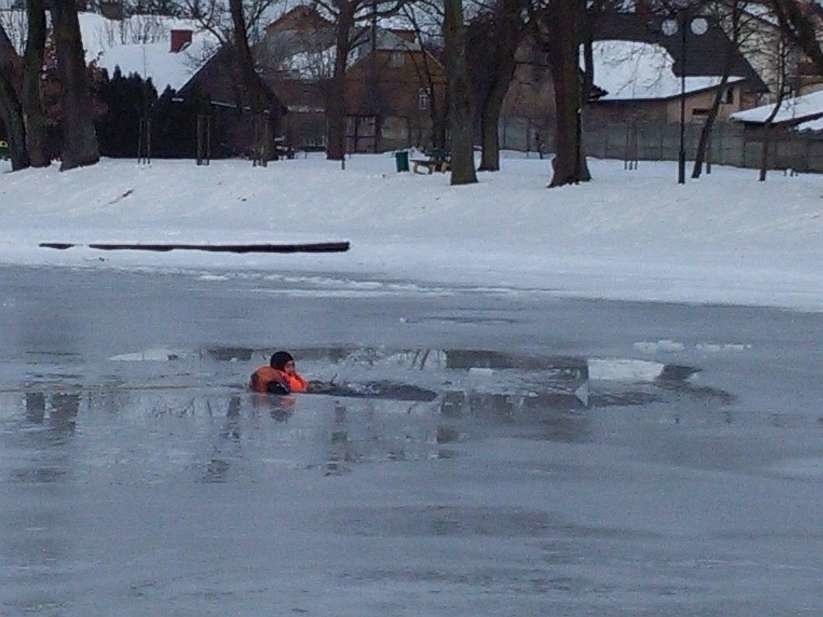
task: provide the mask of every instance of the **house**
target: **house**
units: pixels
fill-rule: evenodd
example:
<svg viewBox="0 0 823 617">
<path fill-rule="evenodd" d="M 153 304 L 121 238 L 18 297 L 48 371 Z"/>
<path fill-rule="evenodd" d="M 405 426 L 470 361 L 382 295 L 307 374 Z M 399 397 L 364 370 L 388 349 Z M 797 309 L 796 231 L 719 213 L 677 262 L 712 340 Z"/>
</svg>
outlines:
<svg viewBox="0 0 823 617">
<path fill-rule="evenodd" d="M 355 42 L 349 56 L 345 79 L 345 100 L 347 150 L 351 152 L 376 152 L 429 143 L 432 131 L 432 101 L 442 111 L 445 87 L 445 70 L 438 60 L 421 47 L 415 40 L 414 32 L 376 26 L 359 29 L 355 34 Z M 335 35 L 333 24 L 312 7 L 298 5 L 267 26 L 263 38 L 253 49 L 259 73 L 288 112 L 284 119 L 282 135 L 295 149 L 324 149 L 326 136 L 326 104 L 335 58 Z M 212 97 L 222 89 L 218 82 L 227 70 L 226 57 L 216 55 L 180 90 L 184 94 L 195 89 Z"/>
<path fill-rule="evenodd" d="M 593 51 L 595 89 L 586 109 L 586 125 L 593 128 L 617 123 L 644 122 L 665 124 L 680 122 L 681 92 L 685 93 L 685 122 L 703 123 L 719 87 L 724 67 L 722 50 L 728 48 L 729 42 L 724 32 L 715 24 L 710 24 L 703 36 L 687 32 L 685 65 L 682 59 L 681 36 L 665 35 L 661 17 L 634 13 L 601 15 L 596 21 Z M 550 142 L 551 120 L 554 114 L 554 92 L 546 53 L 534 39 L 527 39 L 518 51 L 518 68 L 502 109 L 504 142 L 531 150 Z M 733 55 L 730 76 L 723 92 L 718 117 L 725 120 L 734 112 L 754 106 L 767 87 L 740 52 Z"/>
<path fill-rule="evenodd" d="M 445 94 L 445 70 L 440 61 L 420 46 L 413 31 L 376 25 L 361 28 L 354 35 L 355 42 L 349 56 L 345 79 L 346 102 L 346 132 L 347 150 L 351 152 L 374 152 L 430 143 L 433 128 L 432 107 L 442 111 Z M 266 79 L 282 97 L 289 110 L 289 137 L 297 147 L 325 146 L 325 104 L 328 82 L 334 72 L 335 38 L 334 26 L 312 7 L 297 6 L 267 27 L 257 59 L 267 66 Z"/>
<path fill-rule="evenodd" d="M 172 100 L 181 107 L 177 117 L 192 123 L 191 134 L 195 133 L 193 115 L 204 119 L 208 124 L 210 156 L 219 157 L 244 156 L 252 157 L 265 141 L 270 147 L 272 139 L 277 140 L 284 132 L 284 118 L 288 110 L 279 97 L 264 80 L 265 94 L 267 99 L 266 108 L 260 113 L 253 113 L 249 98 L 243 86 L 243 79 L 231 47 L 221 47 L 179 89 Z"/>
<path fill-rule="evenodd" d="M 740 50 L 769 88 L 769 92 L 758 102 L 765 104 L 776 100 L 778 85 L 782 82 L 788 82 L 793 94 L 800 95 L 823 89 L 823 76 L 813 62 L 797 48 L 787 44 L 770 2 L 763 0 L 754 0 L 741 6 L 743 11 L 740 21 L 741 39 Z M 804 3 L 805 9 L 819 31 L 823 28 L 823 7 L 814 2 Z"/>
<path fill-rule="evenodd" d="M 686 31 L 685 41 L 679 32 L 667 32 L 663 17 L 632 14 L 611 14 L 597 20 L 595 27 L 595 82 L 607 92 L 594 103 L 593 115 L 608 119 L 624 119 L 628 113 L 627 104 L 632 107 L 631 114 L 639 119 L 678 122 L 680 114 L 681 88 L 685 91 L 685 122 L 702 122 L 712 104 L 724 70 L 725 52 L 732 45 L 720 25 L 705 17 L 705 32 L 698 35 L 691 28 Z M 767 91 L 766 85 L 745 58 L 737 50 L 731 50 L 732 56 L 729 78 L 722 96 L 718 117 L 723 120 L 736 111 L 754 106 L 762 93 Z"/>
</svg>

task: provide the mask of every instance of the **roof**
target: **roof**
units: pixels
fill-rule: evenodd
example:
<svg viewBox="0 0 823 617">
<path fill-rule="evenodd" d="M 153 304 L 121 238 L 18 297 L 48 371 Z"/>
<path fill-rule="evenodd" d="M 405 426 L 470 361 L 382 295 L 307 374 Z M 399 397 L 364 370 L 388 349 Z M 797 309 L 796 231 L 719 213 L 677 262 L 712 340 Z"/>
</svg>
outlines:
<svg viewBox="0 0 823 617">
<path fill-rule="evenodd" d="M 778 123 L 797 123 L 807 120 L 812 120 L 823 116 L 823 90 L 799 96 L 787 98 L 782 102 L 773 122 Z M 775 104 L 769 104 L 732 114 L 731 119 L 742 122 L 760 124 L 765 122 L 774 109 Z"/>
<path fill-rule="evenodd" d="M 268 29 L 265 37 L 254 49 L 256 55 L 271 73 L 279 72 L 288 78 L 314 80 L 331 77 L 336 53 L 335 36 L 331 27 L 310 31 L 285 29 L 280 27 Z M 403 33 L 378 27 L 376 31 L 374 50 L 384 52 L 413 52 L 422 50 L 420 46 L 415 40 L 409 40 Z M 347 64 L 349 68 L 372 53 L 371 27 L 363 27 L 360 31 L 359 42 L 350 50 Z"/>
<path fill-rule="evenodd" d="M 224 103 L 231 107 L 243 106 L 248 107 L 249 103 L 241 85 L 242 81 L 238 73 L 238 68 L 232 53 L 232 49 L 227 47 L 220 47 L 186 82 L 178 91 L 180 98 L 187 98 L 194 94 L 201 95 L 206 95 L 214 102 Z M 276 92 L 272 90 L 271 85 L 264 77 L 262 81 L 272 110 L 276 110 L 280 113 L 285 113 L 288 109 Z"/>
<path fill-rule="evenodd" d="M 799 131 L 819 131 L 823 130 L 823 118 L 819 118 L 817 119 L 801 123 L 795 128 Z"/>
<path fill-rule="evenodd" d="M 681 92 L 681 78 L 674 73 L 674 60 L 668 51 L 661 45 L 643 42 L 620 40 L 598 40 L 593 43 L 594 76 L 596 85 L 606 92 L 597 99 L 601 101 L 644 100 L 666 99 L 679 96 Z M 685 77 L 685 93 L 691 93 L 715 87 L 720 84 L 721 76 L 699 75 Z M 730 76 L 727 83 L 737 83 L 745 79 L 741 76 Z"/>
<path fill-rule="evenodd" d="M 314 7 L 303 5 L 290 9 L 265 27 L 267 33 L 279 31 L 291 31 L 296 30 L 300 31 L 321 30 L 333 27 L 333 23 L 322 16 Z"/>
<path fill-rule="evenodd" d="M 123 45 L 112 47 L 101 52 L 97 61 L 98 66 L 107 70 L 111 76 L 116 66 L 124 76 L 135 73 L 144 78 L 151 78 L 156 90 L 161 94 L 168 86 L 178 91 L 210 57 L 216 51 L 216 45 L 212 35 L 194 34 L 191 44 L 175 54 L 170 51 L 170 44 L 168 40 L 155 43 Z"/>
<path fill-rule="evenodd" d="M 278 96 L 285 105 L 288 111 L 305 113 L 310 112 L 324 113 L 325 109 L 326 94 L 323 86 L 320 82 L 303 80 L 281 80 L 270 85 L 276 88 Z"/>
<path fill-rule="evenodd" d="M 730 41 L 719 26 L 710 26 L 707 32 L 698 36 L 687 30 L 686 39 L 686 58 L 685 67 L 682 61 L 681 38 L 680 33 L 669 37 L 662 32 L 663 17 L 657 16 L 644 16 L 636 14 L 610 13 L 598 17 L 593 23 L 595 41 L 630 41 L 646 43 L 662 47 L 673 60 L 671 70 L 676 77 L 684 74 L 688 77 L 720 77 L 723 73 L 725 59 L 723 51 L 730 45 Z M 734 50 L 730 74 L 748 81 L 752 90 L 766 92 L 768 88 L 739 50 Z M 600 82 L 599 76 L 595 72 L 595 81 Z"/>
</svg>

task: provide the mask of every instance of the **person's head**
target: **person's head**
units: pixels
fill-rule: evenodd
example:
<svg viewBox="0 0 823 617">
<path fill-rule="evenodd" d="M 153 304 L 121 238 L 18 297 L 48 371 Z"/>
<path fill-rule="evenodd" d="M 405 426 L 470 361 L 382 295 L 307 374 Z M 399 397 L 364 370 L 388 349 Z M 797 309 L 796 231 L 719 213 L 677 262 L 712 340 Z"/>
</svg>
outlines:
<svg viewBox="0 0 823 617">
<path fill-rule="evenodd" d="M 278 351 L 271 356 L 270 362 L 270 366 L 275 369 L 284 371 L 288 373 L 295 373 L 295 365 L 293 356 L 289 353 L 285 351 Z"/>
</svg>

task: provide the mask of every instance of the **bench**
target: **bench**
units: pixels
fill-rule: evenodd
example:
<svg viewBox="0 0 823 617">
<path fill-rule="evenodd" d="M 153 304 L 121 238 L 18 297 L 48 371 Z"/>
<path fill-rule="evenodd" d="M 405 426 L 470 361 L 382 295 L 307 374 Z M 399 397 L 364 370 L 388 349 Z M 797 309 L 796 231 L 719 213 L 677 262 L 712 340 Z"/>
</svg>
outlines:
<svg viewBox="0 0 823 617">
<path fill-rule="evenodd" d="M 426 160 L 420 159 L 411 160 L 413 173 L 418 173 L 418 167 L 424 167 L 429 175 L 436 171 L 445 173 L 450 170 L 450 165 L 448 161 L 443 160 L 427 159 Z"/>
<path fill-rule="evenodd" d="M 418 167 L 424 167 L 429 175 L 436 171 L 444 173 L 450 170 L 450 157 L 447 151 L 438 149 L 427 153 L 428 158 L 424 159 L 412 159 L 412 173 L 418 173 Z"/>
</svg>

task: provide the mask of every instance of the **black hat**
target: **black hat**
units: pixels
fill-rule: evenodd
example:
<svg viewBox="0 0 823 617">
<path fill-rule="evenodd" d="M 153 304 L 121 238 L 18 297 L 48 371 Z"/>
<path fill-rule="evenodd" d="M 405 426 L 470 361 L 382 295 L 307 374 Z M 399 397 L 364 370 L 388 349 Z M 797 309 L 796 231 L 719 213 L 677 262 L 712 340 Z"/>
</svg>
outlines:
<svg viewBox="0 0 823 617">
<path fill-rule="evenodd" d="M 279 370 L 283 370 L 286 364 L 289 362 L 295 361 L 294 360 L 293 356 L 289 353 L 285 351 L 278 351 L 272 355 L 270 361 L 270 365 L 271 367 Z"/>
</svg>

